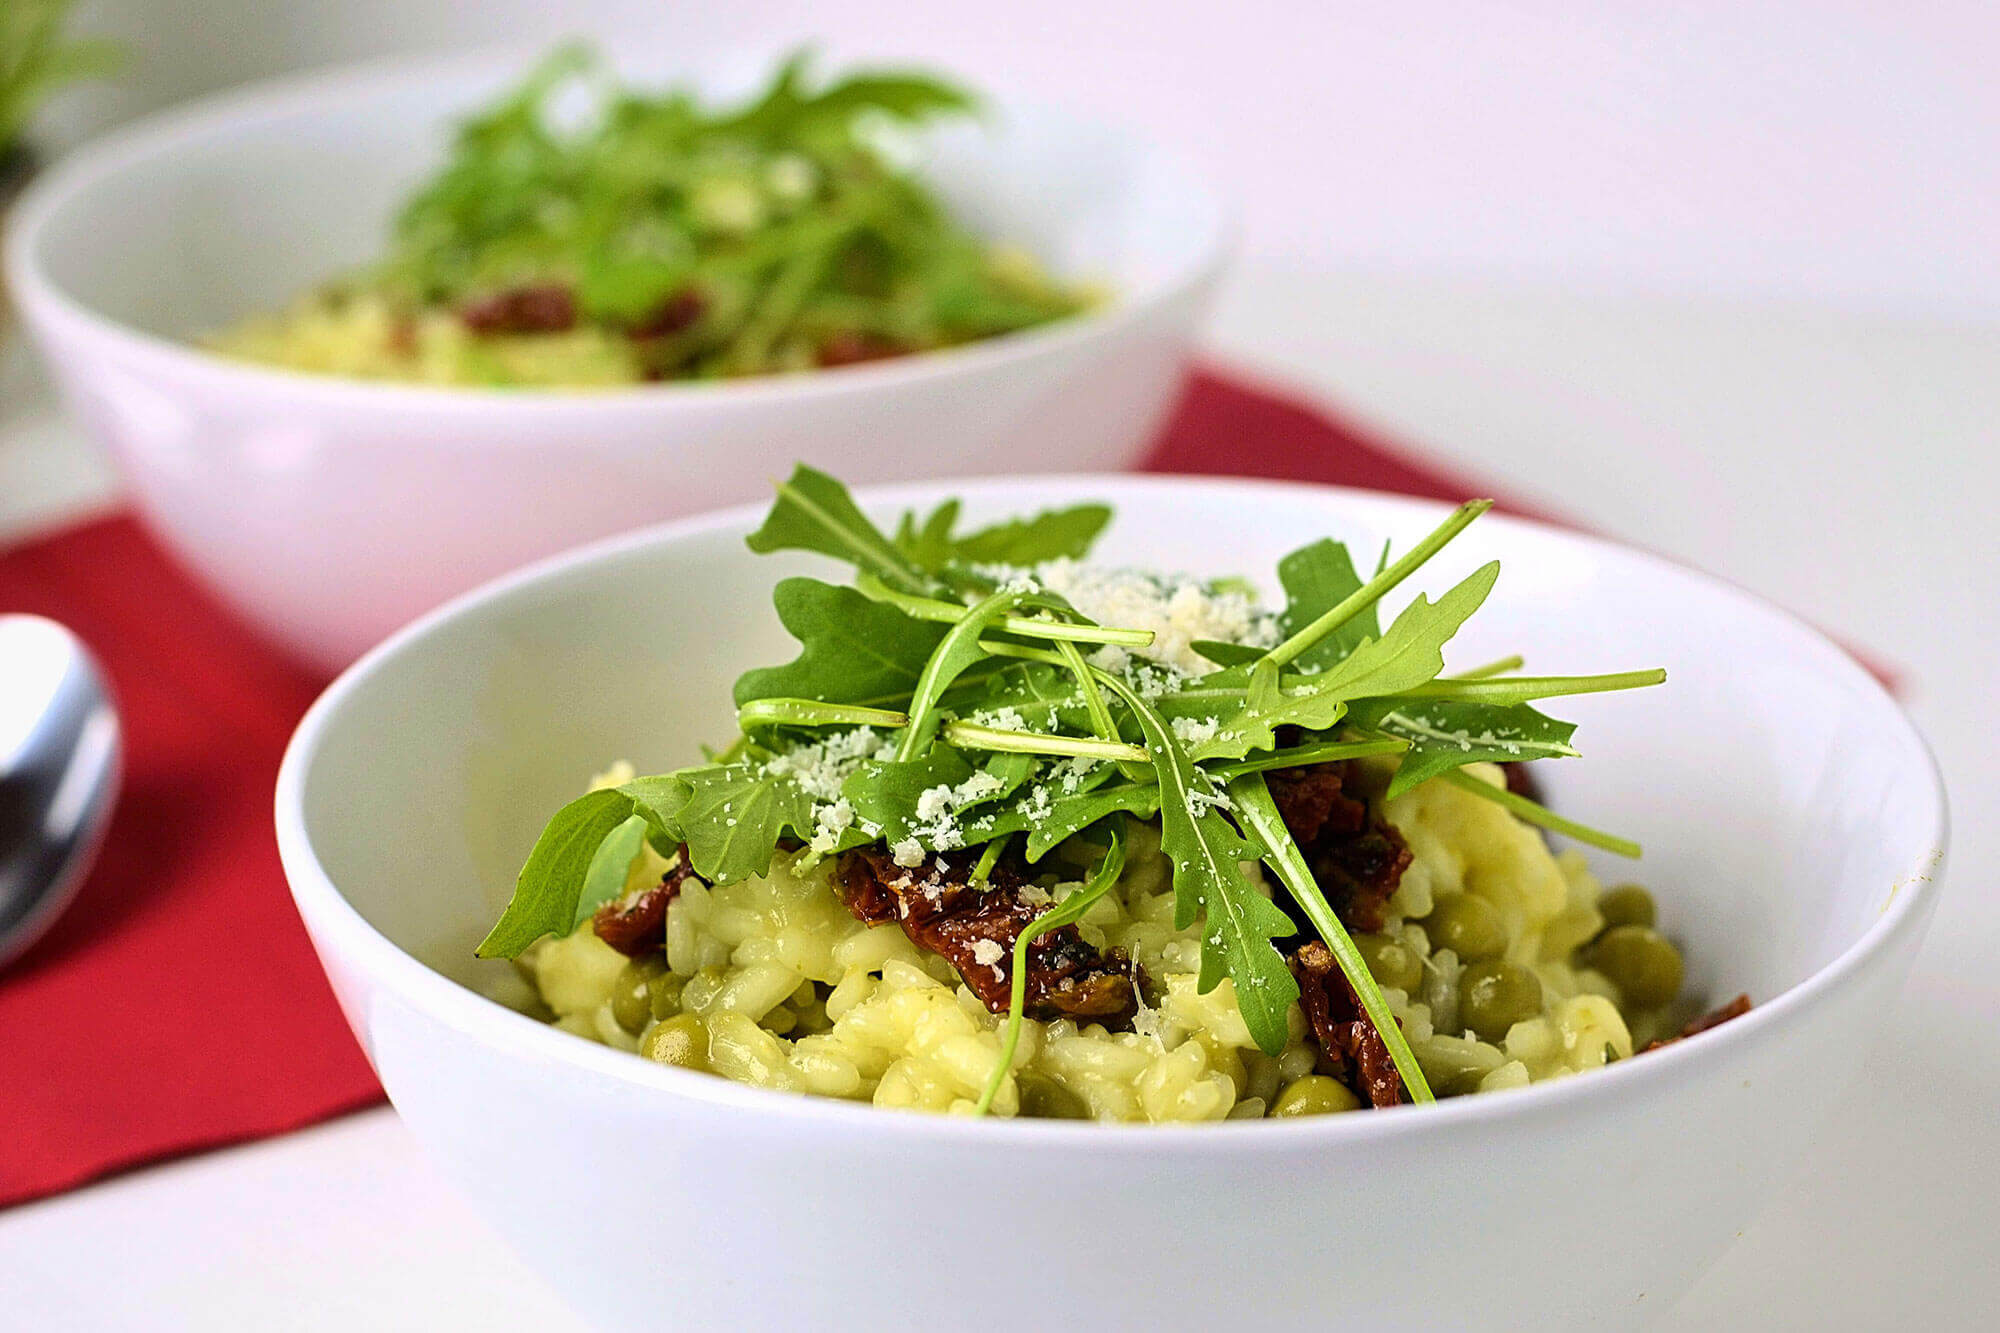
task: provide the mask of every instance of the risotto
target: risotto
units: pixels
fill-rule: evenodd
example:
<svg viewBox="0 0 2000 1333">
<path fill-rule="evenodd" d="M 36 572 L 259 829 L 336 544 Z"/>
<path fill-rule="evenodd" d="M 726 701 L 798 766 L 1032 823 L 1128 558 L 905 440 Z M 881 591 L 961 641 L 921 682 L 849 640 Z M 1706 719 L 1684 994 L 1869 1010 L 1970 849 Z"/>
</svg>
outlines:
<svg viewBox="0 0 2000 1333">
<path fill-rule="evenodd" d="M 561 50 L 509 95 L 461 126 L 449 162 L 403 206 L 386 256 L 274 313 L 256 315 L 205 340 L 225 355 L 314 373 L 441 385 L 585 388 L 809 370 L 916 353 L 1028 328 L 1083 311 L 1094 296 L 1058 281 L 1021 247 L 975 234 L 910 167 L 912 126 L 974 109 L 968 93 L 918 71 L 868 71 L 815 87 L 802 57 L 786 62 L 760 96 L 741 106 L 708 109 L 683 90 L 650 95 L 624 88 L 587 50 Z"/>
<path fill-rule="evenodd" d="M 976 677 L 978 633 L 1038 633 L 976 601 L 964 635 L 921 633 L 903 711 L 820 696 L 778 693 L 755 671 L 737 689 L 744 740 L 704 766 L 651 778 L 619 765 L 550 824 L 484 953 L 514 956 L 547 1018 L 567 1031 L 657 1061 L 762 1087 L 915 1110 L 1161 1123 L 1319 1114 L 1515 1088 L 1593 1070 L 1735 1015 L 1748 1001 L 1689 1024 L 1679 949 L 1658 931 L 1653 898 L 1636 884 L 1604 888 L 1580 849 L 1555 850 L 1547 831 L 1627 852 L 1637 848 L 1555 815 L 1533 797 L 1529 759 L 1567 751 L 1568 728 L 1505 698 L 1526 688 L 1508 665 L 1409 683 L 1370 667 L 1371 644 L 1395 644 L 1411 612 L 1312 659 L 1319 670 L 1257 702 L 1253 658 L 1287 657 L 1314 599 L 1341 609 L 1372 588 L 1348 574 L 1313 593 L 1298 563 L 1284 571 L 1295 614 L 1267 613 L 1241 588 L 1080 566 L 1014 534 L 1016 561 L 983 562 L 985 589 L 1022 584 L 1019 606 L 1062 606 L 1038 632 L 1087 634 L 1035 676 L 1002 675 L 1024 661 L 993 638 L 993 677 Z M 822 514 L 843 508 L 823 477 L 801 472 L 764 531 L 785 528 L 788 501 Z M 1375 695 L 1348 689 L 1338 709 L 1305 706 L 1307 693 L 1364 667 Z M 927 689 L 948 706 L 921 758 L 909 757 Z M 819 635 L 780 585 L 779 611 L 811 657 Z M 1253 708 L 1283 719 L 1266 734 L 1235 742 Z M 1566 692 L 1644 682 L 1564 677 Z M 1479 722 L 1425 743 L 1442 721 Z M 937 662 L 957 661 L 959 683 L 940 682 Z M 875 603 L 910 616 L 915 596 Z"/>
<path fill-rule="evenodd" d="M 663 947 L 631 959 L 600 940 L 592 923 L 532 947 L 520 963 L 556 1023 L 577 1036 L 760 1086 L 936 1111 L 970 1111 L 999 1056 L 1003 1022 L 963 986 L 949 961 L 920 951 L 895 924 L 865 925 L 849 912 L 831 881 L 831 863 L 796 870 L 797 855 L 779 857 L 770 874 L 718 889 L 687 884 L 666 911 Z M 1647 930 L 1651 900 L 1634 885 L 1607 895 L 1579 852 L 1552 853 L 1539 831 L 1477 796 L 1435 781 L 1387 802 L 1383 812 L 1412 850 L 1384 928 L 1359 942 L 1432 1087 L 1447 1095 L 1522 1086 L 1622 1060 L 1678 1024 L 1661 979 L 1680 970 L 1674 947 L 1648 931 L 1654 955 L 1623 975 L 1641 993 L 1628 997 L 1592 954 L 1610 919 Z M 1018 1114 L 1155 1122 L 1257 1117 L 1359 1107 L 1346 1085 L 1314 1073 L 1320 1054 L 1298 1005 L 1291 1007 L 1283 1051 L 1267 1057 L 1249 1037 L 1230 980 L 1199 994 L 1199 931 L 1174 928 L 1171 870 L 1151 826 L 1140 826 L 1125 876 L 1082 917 L 1085 938 L 1129 953 L 1151 992 L 1129 1030 L 1028 1019 L 993 1110 Z M 668 863 L 646 848 L 628 871 L 632 891 L 657 884 Z M 1056 870 L 1047 889 L 1056 899 L 1082 886 Z M 1498 769 L 1480 766 L 1480 780 L 1502 783 Z"/>
</svg>

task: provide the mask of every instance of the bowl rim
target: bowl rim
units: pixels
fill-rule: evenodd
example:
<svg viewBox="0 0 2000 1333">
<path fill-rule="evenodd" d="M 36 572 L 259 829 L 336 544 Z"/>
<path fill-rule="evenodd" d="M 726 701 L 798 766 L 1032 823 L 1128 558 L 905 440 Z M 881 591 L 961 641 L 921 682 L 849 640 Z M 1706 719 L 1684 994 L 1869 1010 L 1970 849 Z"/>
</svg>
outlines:
<svg viewBox="0 0 2000 1333">
<path fill-rule="evenodd" d="M 1895 879 L 1875 920 L 1830 961 L 1745 1015 L 1706 1034 L 1580 1077 L 1552 1080 L 1493 1096 L 1451 1098 L 1426 1107 L 1403 1105 L 1363 1115 L 1261 1121 L 1220 1130 L 1211 1124 L 1118 1125 L 1018 1118 L 891 1114 L 869 1104 L 766 1089 L 648 1062 L 523 1015 L 437 972 L 382 934 L 343 896 L 319 861 L 304 822 L 304 789 L 319 743 L 349 696 L 444 624 L 593 564 L 720 531 L 751 531 L 768 506 L 754 502 L 657 524 L 562 552 L 472 590 L 407 625 L 343 672 L 308 710 L 285 750 L 275 789 L 277 840 L 289 887 L 318 949 L 322 931 L 334 940 L 334 955 L 439 1024 L 482 1046 L 605 1081 L 613 1094 L 668 1095 L 659 1105 L 697 1106 L 812 1125 L 829 1134 L 895 1133 L 943 1146 L 1065 1148 L 1114 1153 L 1197 1150 L 1208 1153 L 1286 1153 L 1394 1134 L 1451 1133 L 1466 1124 L 1493 1126 L 1645 1098 L 1693 1062 L 1717 1063 L 1781 1036 L 1793 1016 L 1851 985 L 1905 935 L 1922 928 L 1943 882 L 1949 841 L 1948 800 L 1938 759 L 1902 705 L 1844 649 L 1806 621 L 1729 581 L 1639 548 L 1512 514 L 1489 514 L 1481 524 L 1525 530 L 1618 552 L 1771 619 L 1798 633 L 1830 669 L 1862 687 L 1915 747 L 1929 775 L 1929 847 Z M 1329 505 L 1356 507 L 1427 524 L 1443 519 L 1449 504 L 1357 488 L 1258 479 L 1100 473 L 951 479 L 858 488 L 855 499 L 868 510 L 935 502 L 948 493 L 974 499 L 983 491 L 1032 487 L 1054 498 L 1098 489 L 1114 505 L 1151 493 L 1224 492 L 1253 503 L 1258 497 L 1316 495 Z"/>
<path fill-rule="evenodd" d="M 1182 151 L 1109 119 L 1074 112 L 1056 103 L 1008 92 L 982 94 L 995 108 L 1029 110 L 1101 132 L 1133 158 L 1161 162 L 1206 214 L 1206 227 L 1180 263 L 1141 291 L 1055 321 L 954 346 L 853 365 L 707 381 L 675 381 L 595 388 L 428 385 L 331 375 L 234 360 L 195 344 L 146 331 L 98 310 L 45 272 L 40 253 L 54 220 L 80 195 L 180 149 L 268 119 L 332 111 L 390 90 L 435 81 L 495 76 L 523 69 L 548 43 L 505 43 L 445 54 L 402 55 L 329 65 L 243 84 L 140 116 L 63 155 L 34 176 L 13 206 L 0 263 L 14 300 L 31 326 L 45 323 L 108 345 L 118 357 L 160 375 L 213 379 L 217 391 L 308 400 L 324 405 L 431 414 L 491 411 L 571 414 L 655 409 L 677 403 L 757 403 L 813 399 L 894 389 L 1068 352 L 1144 321 L 1157 311 L 1211 286 L 1240 247 L 1240 221 L 1213 179 Z M 714 45 L 707 58 L 720 63 L 779 50 L 776 44 Z M 641 55 L 668 48 L 640 43 Z M 855 63 L 843 55 L 829 65 Z"/>
</svg>

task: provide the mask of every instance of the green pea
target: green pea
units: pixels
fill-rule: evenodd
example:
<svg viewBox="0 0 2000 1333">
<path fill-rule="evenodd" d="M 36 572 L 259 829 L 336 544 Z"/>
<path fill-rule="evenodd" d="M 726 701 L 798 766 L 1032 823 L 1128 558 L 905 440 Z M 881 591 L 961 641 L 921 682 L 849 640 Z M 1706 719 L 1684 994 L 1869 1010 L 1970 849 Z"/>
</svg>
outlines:
<svg viewBox="0 0 2000 1333">
<path fill-rule="evenodd" d="M 1270 1117 L 1294 1117 L 1336 1113 L 1360 1109 L 1361 1102 L 1354 1092 L 1341 1082 L 1329 1076 L 1313 1074 L 1295 1080 L 1278 1095 L 1269 1112 Z"/>
<path fill-rule="evenodd" d="M 1423 923 L 1433 949 L 1452 949 L 1465 964 L 1497 957 L 1507 948 L 1505 925 L 1498 910 L 1483 898 L 1465 893 L 1446 893 L 1438 897 L 1431 914 Z"/>
<path fill-rule="evenodd" d="M 1589 947 L 1587 961 L 1616 985 L 1627 1006 L 1641 1010 L 1661 1007 L 1671 1002 L 1679 992 L 1683 977 L 1683 961 L 1678 949 L 1657 932 L 1643 925 L 1620 925 L 1606 931 Z"/>
<path fill-rule="evenodd" d="M 707 1030 L 702 1020 L 693 1014 L 680 1014 L 659 1023 L 648 1032 L 641 1042 L 641 1054 L 657 1062 L 703 1072 L 709 1071 Z"/>
<path fill-rule="evenodd" d="M 649 984 L 649 1007 L 651 1017 L 655 1020 L 663 1020 L 680 1012 L 682 993 L 686 984 L 686 978 L 669 970 L 653 978 Z"/>
<path fill-rule="evenodd" d="M 1656 909 L 1653 897 L 1646 889 L 1636 884 L 1623 884 L 1607 890 L 1600 896 L 1597 906 L 1608 928 L 1624 926 L 1654 927 L 1656 923 Z"/>
<path fill-rule="evenodd" d="M 1422 981 L 1423 971 L 1422 959 L 1405 941 L 1397 937 L 1377 934 L 1356 934 L 1354 942 L 1373 978 L 1382 986 L 1414 992 Z"/>
<path fill-rule="evenodd" d="M 1020 1071 L 1016 1076 L 1020 1100 L 1020 1115 L 1024 1117 L 1074 1119 L 1090 1119 L 1089 1108 L 1082 1098 L 1049 1077 L 1030 1071 Z"/>
<path fill-rule="evenodd" d="M 1543 990 L 1539 978 L 1528 968 L 1509 962 L 1488 959 L 1465 969 L 1460 978 L 1460 1015 L 1462 1022 L 1482 1040 L 1496 1044 L 1502 1042 L 1513 1024 L 1541 1015 L 1543 1005 Z"/>
<path fill-rule="evenodd" d="M 628 962 L 614 982 L 612 993 L 612 1007 L 614 1018 L 625 1031 L 637 1035 L 654 1016 L 651 1011 L 650 984 L 667 969 L 664 958 L 656 953 Z"/>
</svg>

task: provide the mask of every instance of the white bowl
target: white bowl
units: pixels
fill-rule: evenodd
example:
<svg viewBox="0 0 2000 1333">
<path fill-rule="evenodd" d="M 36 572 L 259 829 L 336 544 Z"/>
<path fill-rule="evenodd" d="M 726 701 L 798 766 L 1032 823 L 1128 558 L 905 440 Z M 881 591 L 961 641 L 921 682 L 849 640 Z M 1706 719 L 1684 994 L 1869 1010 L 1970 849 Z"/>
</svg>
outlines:
<svg viewBox="0 0 2000 1333">
<path fill-rule="evenodd" d="M 302 291 L 379 253 L 394 206 L 442 156 L 447 121 L 518 79 L 531 53 L 356 68 L 266 84 L 146 120 L 66 159 L 27 192 L 7 235 L 6 278 L 73 411 L 113 452 L 144 515 L 186 561 L 279 641 L 314 663 L 339 667 L 409 617 L 486 578 L 584 540 L 758 495 L 801 457 L 862 481 L 976 472 L 1110 468 L 1128 462 L 1164 418 L 1226 249 L 1228 230 L 1218 199 L 1176 156 L 1116 131 L 1031 104 L 999 100 L 985 120 L 928 135 L 926 173 L 981 230 L 1020 241 L 1065 274 L 1108 282 L 1114 299 L 1097 313 L 959 348 L 887 362 L 791 376 L 586 393 L 442 389 L 344 381 L 232 363 L 186 341 L 249 313 L 281 307 Z M 680 50 L 672 57 L 624 62 L 627 75 L 740 95 L 776 58 Z"/>
<path fill-rule="evenodd" d="M 1878 684 L 1818 633 L 1736 589 L 1653 557 L 1520 520 L 1485 518 L 1419 577 L 1433 592 L 1497 554 L 1501 584 L 1454 648 L 1461 665 L 1518 651 L 1546 670 L 1667 666 L 1666 688 L 1565 701 L 1588 758 L 1543 768 L 1557 806 L 1642 839 L 1666 928 L 1684 941 L 1697 994 L 1752 993 L 1758 1008 L 1707 1036 L 1567 1081 L 1442 1104 L 1301 1121 L 1152 1128 L 937 1118 L 755 1089 L 647 1062 L 542 1025 L 482 998 L 473 950 L 546 816 L 613 757 L 665 769 L 730 728 L 729 684 L 739 669 L 793 655 L 767 600 L 779 575 L 832 568 L 808 557 L 752 557 L 741 544 L 760 511 L 746 507 L 657 528 L 561 557 L 469 596 L 402 632 L 338 680 L 300 725 L 276 792 L 280 849 L 300 910 L 347 1014 L 401 1114 L 441 1168 L 578 1309 L 607 1327 L 924 1329 L 997 1324 L 1053 1307 L 1070 1327 L 1610 1328 L 1631 1324 L 1671 1302 L 1757 1213 L 1884 1024 L 1934 906 L 1946 843 L 1944 793 L 1927 747 Z M 1329 533 L 1373 553 L 1388 536 L 1405 547 L 1439 521 L 1440 506 L 1367 493 L 1258 483 L 1097 476 L 899 487 L 863 497 L 878 515 L 957 491 L 982 518 L 1094 497 L 1117 505 L 1105 559 L 1267 578 L 1281 553 Z"/>
</svg>

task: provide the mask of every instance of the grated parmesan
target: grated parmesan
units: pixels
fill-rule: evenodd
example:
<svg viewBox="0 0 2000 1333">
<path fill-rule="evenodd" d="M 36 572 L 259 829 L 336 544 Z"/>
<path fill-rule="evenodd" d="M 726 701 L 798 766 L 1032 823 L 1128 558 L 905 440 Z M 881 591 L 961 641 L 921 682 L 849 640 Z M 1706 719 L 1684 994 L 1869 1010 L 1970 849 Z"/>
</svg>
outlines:
<svg viewBox="0 0 2000 1333">
<path fill-rule="evenodd" d="M 1044 587 L 1068 600 L 1080 612 L 1102 625 L 1153 631 L 1152 645 L 1130 651 L 1185 675 L 1205 675 L 1216 668 L 1192 646 L 1204 639 L 1266 648 L 1278 643 L 1277 620 L 1242 592 L 1221 590 L 1187 575 L 1159 575 L 1131 569 L 1100 569 L 1064 559 L 1046 563 L 1035 570 Z M 1092 662 L 1105 670 L 1122 671 L 1126 654 L 1120 649 L 1099 649 Z"/>
</svg>

